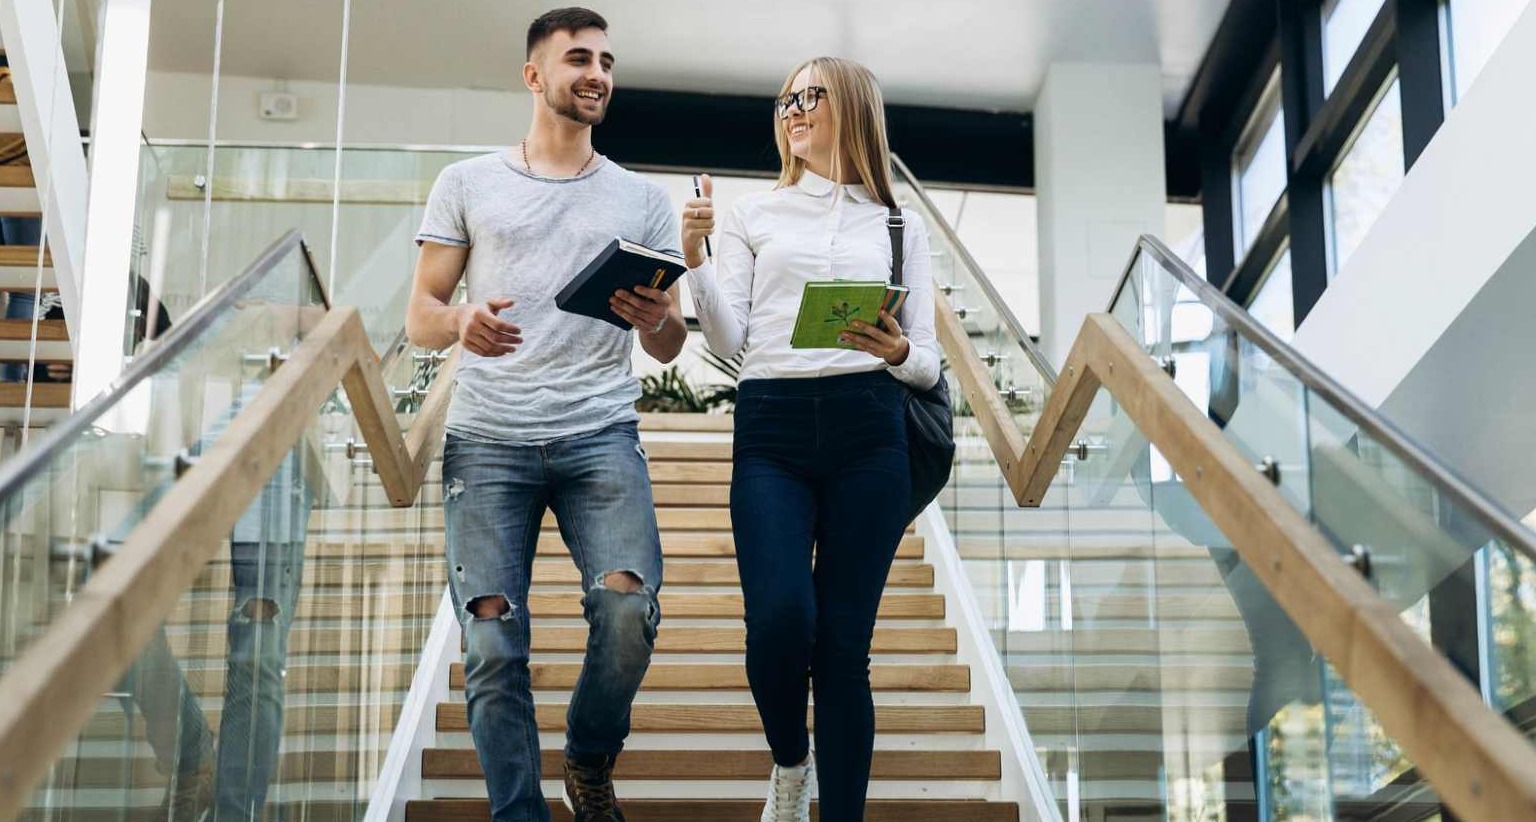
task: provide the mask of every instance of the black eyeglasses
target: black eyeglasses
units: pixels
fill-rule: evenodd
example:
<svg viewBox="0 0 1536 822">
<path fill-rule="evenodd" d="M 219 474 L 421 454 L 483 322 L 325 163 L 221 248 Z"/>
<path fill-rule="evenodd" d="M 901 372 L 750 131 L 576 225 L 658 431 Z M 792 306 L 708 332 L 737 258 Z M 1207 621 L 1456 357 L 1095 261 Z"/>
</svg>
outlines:
<svg viewBox="0 0 1536 822">
<path fill-rule="evenodd" d="M 814 86 L 809 86 L 800 92 L 791 92 L 776 99 L 775 104 L 775 110 L 779 119 L 786 119 L 789 115 L 790 108 L 794 107 L 805 113 L 816 109 L 820 100 L 826 97 L 828 93 L 826 87 Z"/>
</svg>

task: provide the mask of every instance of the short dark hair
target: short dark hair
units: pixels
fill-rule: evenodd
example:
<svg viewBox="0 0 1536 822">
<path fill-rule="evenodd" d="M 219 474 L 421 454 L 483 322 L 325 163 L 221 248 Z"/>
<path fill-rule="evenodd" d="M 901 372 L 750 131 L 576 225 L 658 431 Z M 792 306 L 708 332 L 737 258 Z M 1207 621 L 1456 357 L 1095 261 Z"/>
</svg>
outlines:
<svg viewBox="0 0 1536 822">
<path fill-rule="evenodd" d="M 595 28 L 607 32 L 608 22 L 598 13 L 582 7 L 568 7 L 548 11 L 533 21 L 528 30 L 527 36 L 526 55 L 530 60 L 536 47 L 557 32 L 563 31 L 573 34 L 588 28 Z"/>
</svg>

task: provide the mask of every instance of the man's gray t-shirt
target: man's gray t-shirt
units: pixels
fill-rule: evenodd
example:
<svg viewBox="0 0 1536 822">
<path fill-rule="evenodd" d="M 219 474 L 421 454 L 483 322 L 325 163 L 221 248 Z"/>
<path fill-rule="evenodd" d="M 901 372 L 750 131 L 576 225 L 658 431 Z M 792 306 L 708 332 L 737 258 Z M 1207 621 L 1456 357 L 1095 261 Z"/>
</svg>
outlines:
<svg viewBox="0 0 1536 822">
<path fill-rule="evenodd" d="M 490 359 L 463 350 L 446 425 L 449 431 L 467 438 L 517 444 L 542 444 L 638 419 L 633 403 L 642 395 L 631 369 L 633 334 L 599 320 L 558 310 L 554 296 L 612 240 L 619 238 L 678 255 L 679 226 L 661 187 L 604 159 L 576 178 L 544 178 L 529 174 L 502 152 L 457 162 L 443 170 L 433 186 L 417 240 L 470 248 L 465 271 L 469 301 L 483 303 L 494 298 L 511 298 L 516 304 L 498 315 L 521 328 L 524 342 L 514 353 Z"/>
</svg>

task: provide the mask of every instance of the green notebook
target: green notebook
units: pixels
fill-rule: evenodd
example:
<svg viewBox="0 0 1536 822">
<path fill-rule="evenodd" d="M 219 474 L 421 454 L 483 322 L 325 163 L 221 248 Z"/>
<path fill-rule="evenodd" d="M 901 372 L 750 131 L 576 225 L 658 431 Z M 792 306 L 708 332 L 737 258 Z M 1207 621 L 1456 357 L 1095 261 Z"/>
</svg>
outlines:
<svg viewBox="0 0 1536 822">
<path fill-rule="evenodd" d="M 807 283 L 804 288 L 801 306 L 791 338 L 791 347 L 798 349 L 853 349 L 853 345 L 840 342 L 838 338 L 855 320 L 878 325 L 881 309 L 895 316 L 900 309 L 908 293 L 906 286 L 891 285 L 884 281 L 829 281 Z"/>
</svg>

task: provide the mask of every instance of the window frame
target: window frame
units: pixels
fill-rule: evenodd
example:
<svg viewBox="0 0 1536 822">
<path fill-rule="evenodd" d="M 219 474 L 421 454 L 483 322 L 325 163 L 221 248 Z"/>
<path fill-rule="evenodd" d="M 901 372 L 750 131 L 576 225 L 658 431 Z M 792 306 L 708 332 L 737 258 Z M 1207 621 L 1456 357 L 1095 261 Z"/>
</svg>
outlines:
<svg viewBox="0 0 1536 822">
<path fill-rule="evenodd" d="M 1374 118 L 1393 91 L 1397 91 L 1400 118 L 1399 127 L 1399 143 L 1402 136 L 1403 126 L 1401 119 L 1403 105 L 1400 72 L 1394 67 L 1349 136 L 1324 177 L 1323 191 L 1324 203 L 1327 275 L 1330 282 L 1339 275 L 1343 262 L 1338 256 L 1337 235 L 1337 206 L 1335 178 L 1351 155 Z M 1408 164 L 1405 156 L 1403 165 L 1405 178 Z"/>
<path fill-rule="evenodd" d="M 1231 154 L 1231 177 L 1234 256 L 1239 266 L 1252 251 L 1263 235 L 1272 215 L 1279 208 L 1289 186 L 1288 157 L 1283 156 L 1281 173 L 1288 178 L 1273 202 L 1269 204 L 1259 224 L 1255 226 L 1247 226 L 1244 221 L 1243 174 L 1246 162 L 1250 164 L 1257 156 L 1257 150 L 1277 120 L 1284 131 L 1285 114 L 1281 90 L 1281 68 L 1276 66 L 1248 117 L 1247 123 L 1241 131 Z"/>
</svg>

